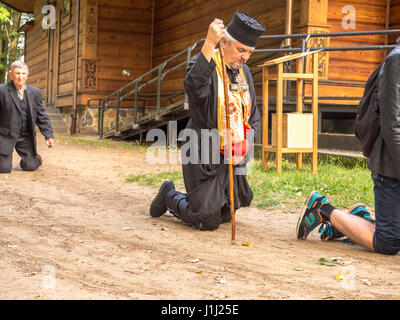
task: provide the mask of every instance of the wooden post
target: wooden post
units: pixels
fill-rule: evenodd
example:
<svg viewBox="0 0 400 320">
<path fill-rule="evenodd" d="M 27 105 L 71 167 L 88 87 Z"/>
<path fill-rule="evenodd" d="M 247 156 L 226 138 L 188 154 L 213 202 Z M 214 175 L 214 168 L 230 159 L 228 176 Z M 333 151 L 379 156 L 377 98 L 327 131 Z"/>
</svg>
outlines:
<svg viewBox="0 0 400 320">
<path fill-rule="evenodd" d="M 263 133 L 262 138 L 262 154 L 263 168 L 266 169 L 268 168 L 268 152 L 265 147 L 268 147 L 268 135 L 269 129 L 268 131 L 269 119 L 269 99 L 268 88 L 269 84 L 268 75 L 268 67 L 264 67 L 266 68 L 263 68 L 263 97 L 262 120 Z"/>
<path fill-rule="evenodd" d="M 98 87 L 98 54 L 97 56 L 98 46 L 98 0 L 92 0 L 82 2 L 83 8 L 83 13 L 84 15 L 82 20 L 83 30 L 81 65 L 81 89 L 88 91 L 97 91 Z"/>
<path fill-rule="evenodd" d="M 313 142 L 312 163 L 312 171 L 315 175 L 317 172 L 318 148 L 318 53 L 313 53 L 313 68 L 312 91 L 312 103 L 313 125 Z"/>
<path fill-rule="evenodd" d="M 300 7 L 298 29 L 299 33 L 307 33 L 330 32 L 331 27 L 328 23 L 328 0 L 300 0 Z M 328 80 L 329 56 L 329 51 L 324 51 L 319 53 L 319 59 L 321 60 L 319 64 L 319 79 Z M 324 37 L 320 38 L 314 37 L 309 39 L 306 47 L 328 47 L 330 42 L 330 37 Z M 312 56 L 306 58 L 306 72 L 312 73 Z"/>
<path fill-rule="evenodd" d="M 276 164 L 276 168 L 278 173 L 282 173 L 282 123 L 283 101 L 283 63 L 279 63 L 277 67 L 278 67 L 277 80 L 276 91 L 277 89 L 276 96 L 276 131 L 277 129 L 276 135 L 277 139 Z"/>
<path fill-rule="evenodd" d="M 263 70 L 262 78 L 263 82 L 263 110 L 262 119 L 263 123 L 262 146 L 263 165 L 264 169 L 268 168 L 268 153 L 273 152 L 276 156 L 276 169 L 278 173 L 282 173 L 282 157 L 283 153 L 295 153 L 297 158 L 297 168 L 302 169 L 302 153 L 312 153 L 312 172 L 317 174 L 318 136 L 318 55 L 321 50 L 295 54 L 271 60 L 266 62 L 260 66 Z M 296 110 L 298 114 L 303 114 L 303 97 L 304 93 L 303 84 L 304 80 L 311 81 L 313 90 L 312 95 L 312 116 L 308 114 L 301 115 L 283 114 L 283 88 L 284 81 L 296 81 Z M 276 80 L 276 113 L 272 115 L 272 130 L 271 145 L 268 144 L 268 115 L 269 107 L 268 100 L 269 80 Z M 302 58 L 310 55 L 312 58 L 312 73 L 303 73 Z M 289 61 L 298 59 L 296 65 L 296 73 L 285 73 L 283 67 L 285 62 Z M 277 71 L 269 73 L 268 66 L 276 66 Z M 292 132 L 298 126 L 300 136 Z"/>
<path fill-rule="evenodd" d="M 77 100 L 78 80 L 79 48 L 79 33 L 80 11 L 80 0 L 75 0 L 75 14 L 74 12 L 75 18 L 75 41 L 74 50 L 75 48 L 74 56 L 74 60 L 73 83 L 73 93 L 72 91 L 73 97 L 72 107 L 71 120 L 71 127 L 70 132 L 72 135 L 76 133 L 77 117 Z"/>
<path fill-rule="evenodd" d="M 296 82 L 296 112 L 301 113 L 303 112 L 303 80 L 299 78 Z M 302 63 L 302 59 L 297 59 L 296 64 L 296 73 L 298 74 L 302 74 L 303 72 Z M 297 168 L 300 169 L 302 168 L 302 153 L 300 152 L 296 154 L 297 164 Z"/>
<path fill-rule="evenodd" d="M 231 129 L 229 113 L 229 108 L 228 85 L 228 77 L 225 65 L 224 52 L 221 45 L 219 49 L 221 60 L 223 74 L 224 94 L 225 112 L 226 120 L 226 127 L 228 135 L 227 144 L 228 153 L 229 161 L 228 165 L 229 169 L 229 186 L 230 208 L 232 228 L 232 232 L 231 243 L 234 244 L 235 242 L 235 229 L 236 231 L 235 222 L 234 195 L 233 165 L 232 142 Z M 226 150 L 224 150 L 224 154 L 226 154 Z"/>
</svg>

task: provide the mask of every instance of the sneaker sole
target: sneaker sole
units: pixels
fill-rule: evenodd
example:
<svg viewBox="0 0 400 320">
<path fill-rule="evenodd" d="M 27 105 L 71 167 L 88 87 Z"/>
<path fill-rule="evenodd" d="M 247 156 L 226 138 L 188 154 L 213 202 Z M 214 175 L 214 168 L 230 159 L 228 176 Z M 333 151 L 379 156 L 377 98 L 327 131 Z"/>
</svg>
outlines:
<svg viewBox="0 0 400 320">
<path fill-rule="evenodd" d="M 296 229 L 296 235 L 297 239 L 301 239 L 305 240 L 307 238 L 300 238 L 299 235 L 299 229 L 301 222 L 302 221 L 307 209 L 307 204 L 311 197 L 316 191 L 314 190 L 308 195 L 307 199 L 306 199 L 304 204 L 300 215 L 298 221 Z"/>
</svg>

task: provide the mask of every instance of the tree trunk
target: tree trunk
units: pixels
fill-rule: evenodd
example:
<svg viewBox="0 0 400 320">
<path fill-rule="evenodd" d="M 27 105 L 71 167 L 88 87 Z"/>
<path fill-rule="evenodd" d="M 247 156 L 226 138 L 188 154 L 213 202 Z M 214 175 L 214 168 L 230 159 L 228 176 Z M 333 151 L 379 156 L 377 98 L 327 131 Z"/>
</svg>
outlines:
<svg viewBox="0 0 400 320">
<path fill-rule="evenodd" d="M 1 42 L 0 63 L 0 83 L 2 83 L 6 82 L 7 76 L 7 66 L 8 46 L 8 42 L 6 33 L 8 32 L 9 24 L 5 23 L 2 28 Z"/>
<path fill-rule="evenodd" d="M 10 38 L 9 55 L 9 59 L 10 63 L 14 62 L 18 57 L 18 50 L 17 46 L 21 35 L 17 32 L 20 26 L 21 17 L 21 13 L 18 12 L 14 10 L 12 12 L 12 25 L 10 34 Z"/>
<path fill-rule="evenodd" d="M 12 10 L 11 13 L 11 17 L 10 19 L 12 22 L 11 28 L 9 36 L 10 36 L 9 51 L 7 69 L 7 74 L 10 69 L 10 65 L 19 58 L 20 55 L 18 51 L 18 44 L 21 34 L 17 32 L 20 26 L 21 17 L 21 13 L 17 12 L 16 10 Z"/>
</svg>

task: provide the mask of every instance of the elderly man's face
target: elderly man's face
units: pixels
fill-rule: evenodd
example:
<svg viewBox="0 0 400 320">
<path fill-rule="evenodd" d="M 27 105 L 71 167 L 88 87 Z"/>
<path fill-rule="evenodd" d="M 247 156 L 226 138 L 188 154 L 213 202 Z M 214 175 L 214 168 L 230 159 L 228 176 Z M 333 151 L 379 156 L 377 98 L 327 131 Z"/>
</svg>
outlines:
<svg viewBox="0 0 400 320">
<path fill-rule="evenodd" d="M 23 85 L 25 85 L 26 84 L 29 73 L 26 67 L 14 67 L 9 73 L 10 77 L 17 89 L 21 89 Z"/>
<path fill-rule="evenodd" d="M 224 38 L 223 44 L 225 59 L 225 63 L 231 67 L 231 68 L 236 70 L 241 68 L 247 61 L 250 57 L 255 48 L 256 47 L 248 47 L 237 41 L 235 41 L 231 44 L 229 44 Z"/>
</svg>

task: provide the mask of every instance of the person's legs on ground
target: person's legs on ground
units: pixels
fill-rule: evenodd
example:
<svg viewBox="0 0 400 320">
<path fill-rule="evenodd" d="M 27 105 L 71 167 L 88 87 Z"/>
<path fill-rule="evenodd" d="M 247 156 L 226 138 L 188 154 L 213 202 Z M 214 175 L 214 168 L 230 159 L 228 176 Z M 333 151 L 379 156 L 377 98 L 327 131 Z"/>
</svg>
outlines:
<svg viewBox="0 0 400 320">
<path fill-rule="evenodd" d="M 375 225 L 367 220 L 361 217 L 354 215 L 349 214 L 343 211 L 336 209 L 331 213 L 331 224 L 338 230 L 343 234 L 356 243 L 365 247 L 372 250 L 374 249 L 372 240 L 375 229 Z"/>
<path fill-rule="evenodd" d="M 190 210 L 186 195 L 176 190 L 172 190 L 168 192 L 166 199 L 167 205 L 170 212 L 184 223 L 189 225 L 199 230 L 204 231 L 209 231 L 214 230 L 218 228 L 221 222 L 221 210 L 217 209 L 214 213 L 197 213 Z"/>
<path fill-rule="evenodd" d="M 397 254 L 400 250 L 400 181 L 397 179 L 378 175 L 374 180 L 375 210 L 376 225 L 375 232 L 373 239 L 373 245 L 375 252 L 390 255 Z"/>
<path fill-rule="evenodd" d="M 327 222 L 328 223 L 323 224 L 318 231 L 321 233 L 321 237 L 320 235 L 321 240 L 334 240 L 339 239 L 345 237 L 345 235 L 335 228 L 331 223 Z M 376 223 L 374 222 L 376 221 L 371 218 L 370 214 L 363 204 L 359 203 L 357 203 L 350 208 L 346 212 L 351 215 L 355 215 L 365 219 L 366 220 L 372 223 Z M 343 241 L 345 242 L 349 241 L 349 238 L 344 238 Z"/>
<path fill-rule="evenodd" d="M 35 152 L 34 147 L 33 141 L 34 137 L 31 135 L 26 136 L 20 136 L 16 144 L 15 149 L 21 158 L 20 164 L 21 168 L 25 171 L 34 171 L 41 165 L 42 161 L 40 156 Z"/>
<path fill-rule="evenodd" d="M 327 198 L 317 192 L 313 191 L 309 195 L 304 205 L 297 225 L 296 234 L 298 239 L 306 239 L 311 231 L 321 224 L 331 223 L 332 225 L 342 233 L 346 235 L 355 242 L 368 248 L 372 249 L 372 238 L 374 230 L 374 224 L 360 217 L 346 213 L 346 212 L 339 210 L 332 206 Z"/>
<path fill-rule="evenodd" d="M 195 213 L 190 210 L 186 195 L 176 190 L 172 180 L 166 180 L 160 188 L 158 193 L 150 205 L 150 215 L 153 217 L 160 217 L 168 210 L 176 217 L 182 221 L 182 222 L 200 230 L 213 230 L 219 227 L 221 220 L 221 210 L 217 210 L 216 214 L 203 214 Z"/>
</svg>

